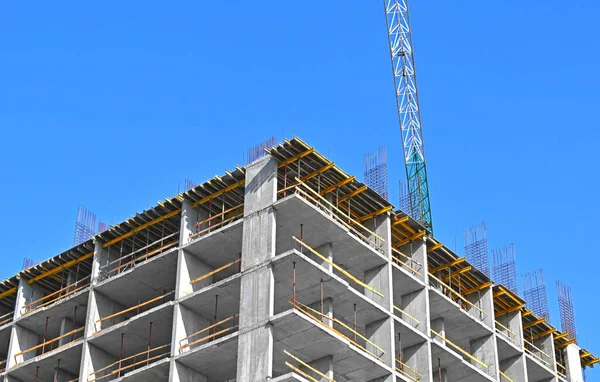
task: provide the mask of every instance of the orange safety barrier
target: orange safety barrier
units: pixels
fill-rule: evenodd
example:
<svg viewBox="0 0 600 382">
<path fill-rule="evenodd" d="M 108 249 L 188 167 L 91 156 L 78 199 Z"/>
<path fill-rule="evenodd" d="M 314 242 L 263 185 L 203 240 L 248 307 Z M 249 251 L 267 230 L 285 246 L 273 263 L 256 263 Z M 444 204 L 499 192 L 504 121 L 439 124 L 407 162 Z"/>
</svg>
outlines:
<svg viewBox="0 0 600 382">
<path fill-rule="evenodd" d="M 184 349 L 205 341 L 216 339 L 216 337 L 221 335 L 232 331 L 238 327 L 238 325 L 234 325 L 230 327 L 217 331 L 217 327 L 233 320 L 239 316 L 237 313 L 236 315 L 229 317 L 207 327 L 188 336 L 184 338 L 179 341 L 179 345 L 178 352 Z M 214 329 L 214 333 L 205 336 L 201 338 L 187 344 L 181 345 L 182 342 L 201 334 L 208 332 L 212 329 Z"/>
<path fill-rule="evenodd" d="M 171 351 L 167 351 L 157 355 L 151 356 L 151 353 L 164 349 L 169 348 L 171 344 L 165 344 L 133 355 L 116 361 L 109 365 L 90 373 L 89 376 L 93 376 L 94 378 L 88 381 L 98 381 L 110 377 L 121 376 L 121 372 L 130 369 L 134 370 L 138 365 L 147 365 L 151 362 L 169 355 Z M 118 368 L 98 378 L 94 375 L 104 372 L 118 365 Z M 136 361 L 136 358 L 142 355 L 146 355 L 146 357 L 140 361 Z M 122 366 L 124 362 L 132 361 L 133 359 L 133 363 L 125 366 Z"/>
<path fill-rule="evenodd" d="M 49 305 L 62 299 L 66 297 L 76 293 L 88 287 L 89 286 L 90 276 L 88 276 L 76 282 L 47 295 L 41 298 L 31 302 L 23 306 L 24 311 L 23 315 L 30 314 L 35 311 Z M 78 287 L 75 286 L 84 283 L 85 281 L 86 283 Z M 34 305 L 40 303 L 41 301 L 42 303 L 34 307 Z M 65 294 L 61 293 L 65 292 Z M 72 288 L 76 287 L 75 289 Z"/>
<path fill-rule="evenodd" d="M 45 354 L 46 352 L 56 350 L 69 344 L 75 341 L 71 341 L 68 343 L 54 348 L 51 346 L 49 350 L 46 350 L 46 347 L 48 344 L 52 344 L 59 340 L 69 336 L 73 336 L 75 333 L 83 331 L 85 327 L 81 327 L 81 328 L 71 331 L 53 339 L 45 341 L 40 344 L 33 347 L 25 350 L 14 355 L 15 359 L 15 362 L 17 362 L 17 357 L 28 353 L 32 351 L 36 351 L 38 349 L 42 348 L 42 353 L 40 354 Z M 76 340 L 80 338 L 79 336 Z"/>
<path fill-rule="evenodd" d="M 206 232 L 219 228 L 242 217 L 243 217 L 244 204 L 240 204 L 227 210 L 225 210 L 218 214 L 212 216 L 207 219 L 198 222 L 194 225 L 196 229 L 205 224 L 211 224 L 207 228 L 206 228 L 189 235 L 190 240 L 191 239 L 201 235 Z M 224 220 L 222 220 L 213 224 L 210 223 L 214 220 L 220 217 Z M 228 214 L 232 216 L 227 217 Z"/>
<path fill-rule="evenodd" d="M 1 316 L 0 317 L 0 326 L 12 321 L 14 316 L 14 312 L 10 312 L 6 314 Z"/>
<path fill-rule="evenodd" d="M 139 308 L 146 306 L 157 301 L 164 300 L 166 296 L 168 296 L 175 293 L 174 292 L 174 291 L 167 293 L 151 299 L 145 302 L 141 303 L 137 305 L 123 310 L 105 317 L 96 320 L 96 323 L 100 323 L 107 320 L 114 318 L 126 313 L 136 310 L 138 310 L 138 315 L 139 313 Z"/>
<path fill-rule="evenodd" d="M 197 278 L 190 281 L 190 284 L 193 284 L 203 280 L 230 267 L 241 262 L 241 258 L 239 258 L 214 270 L 203 275 Z"/>
</svg>

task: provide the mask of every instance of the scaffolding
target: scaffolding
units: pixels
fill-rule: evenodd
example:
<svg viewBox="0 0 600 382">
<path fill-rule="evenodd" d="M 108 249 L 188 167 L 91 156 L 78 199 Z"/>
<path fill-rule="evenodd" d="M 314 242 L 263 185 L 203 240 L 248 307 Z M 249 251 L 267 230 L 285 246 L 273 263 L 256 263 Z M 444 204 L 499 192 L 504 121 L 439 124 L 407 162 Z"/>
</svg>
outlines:
<svg viewBox="0 0 600 382">
<path fill-rule="evenodd" d="M 575 320 L 573 304 L 571 294 L 571 288 L 567 285 L 558 280 L 557 279 L 556 284 L 561 324 L 561 331 L 568 334 L 569 339 L 573 340 L 577 340 L 577 337 L 575 325 Z"/>
<path fill-rule="evenodd" d="M 365 153 L 364 161 L 365 167 L 364 174 L 365 184 L 376 192 L 387 201 L 388 199 L 388 175 L 386 146 L 380 146 L 380 147 L 366 154 Z"/>
<path fill-rule="evenodd" d="M 490 277 L 490 270 L 488 246 L 486 231 L 486 225 L 484 221 L 479 224 L 465 229 L 464 234 L 464 248 L 467 261 L 478 269 L 487 276 Z"/>
<path fill-rule="evenodd" d="M 515 244 L 511 243 L 503 247 L 492 251 L 493 263 L 493 277 L 496 283 L 502 284 L 514 293 L 518 294 L 517 272 L 514 245 Z"/>
<path fill-rule="evenodd" d="M 528 306 L 532 310 L 534 314 L 546 320 L 548 323 L 550 320 L 550 316 L 548 306 L 547 293 L 544 278 L 543 269 L 539 269 L 522 275 L 522 282 L 524 289 L 524 296 Z"/>
<path fill-rule="evenodd" d="M 80 205 L 77 211 L 77 218 L 75 226 L 74 240 L 73 245 L 75 246 L 88 240 L 92 238 L 96 234 L 95 230 L 96 222 L 96 215 L 84 207 Z"/>
</svg>

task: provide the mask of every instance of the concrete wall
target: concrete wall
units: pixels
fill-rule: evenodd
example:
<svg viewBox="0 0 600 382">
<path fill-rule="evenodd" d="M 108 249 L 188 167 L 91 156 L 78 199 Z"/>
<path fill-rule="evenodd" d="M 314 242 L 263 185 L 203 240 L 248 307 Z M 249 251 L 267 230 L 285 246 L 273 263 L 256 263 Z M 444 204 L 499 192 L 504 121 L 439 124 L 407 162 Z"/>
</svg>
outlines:
<svg viewBox="0 0 600 382">
<path fill-rule="evenodd" d="M 19 353 L 35 346 L 42 342 L 42 338 L 36 333 L 18 325 L 14 325 L 11 330 L 11 336 L 8 354 L 10 355 L 7 360 L 7 369 L 8 369 L 19 363 L 21 363 L 33 358 L 36 356 L 37 351 L 32 351 L 22 355 L 16 356 Z"/>
<path fill-rule="evenodd" d="M 183 249 L 180 249 L 178 256 L 178 270 L 176 292 L 177 297 L 180 298 L 199 290 L 213 283 L 213 276 L 211 275 L 204 279 L 193 284 L 190 284 L 191 281 L 212 271 L 213 267 L 203 262 L 197 257 Z"/>
<path fill-rule="evenodd" d="M 102 330 L 124 321 L 135 314 L 135 312 L 131 312 L 114 317 L 99 323 L 96 321 L 102 318 L 108 317 L 127 308 L 124 306 L 111 299 L 107 296 L 95 290 L 90 293 L 91 297 L 91 304 L 88 316 L 88 323 L 92 329 L 91 335 Z"/>
<path fill-rule="evenodd" d="M 210 382 L 206 377 L 198 373 L 194 370 L 187 367 L 177 362 L 172 362 L 170 372 L 170 382 Z"/>
<path fill-rule="evenodd" d="M 500 369 L 503 373 L 514 381 L 527 381 L 527 376 L 526 361 L 525 356 L 522 354 L 517 356 L 504 360 L 500 362 Z M 501 377 L 500 380 L 504 380 Z"/>
<path fill-rule="evenodd" d="M 188 339 L 185 338 L 197 332 L 210 326 L 211 325 L 211 321 L 179 303 L 175 305 L 175 323 L 173 327 L 173 335 L 174 341 L 172 341 L 172 355 L 174 356 L 189 351 L 195 347 L 202 345 L 200 344 L 184 348 L 180 352 L 179 348 L 195 341 L 210 334 L 208 331 Z"/>
</svg>

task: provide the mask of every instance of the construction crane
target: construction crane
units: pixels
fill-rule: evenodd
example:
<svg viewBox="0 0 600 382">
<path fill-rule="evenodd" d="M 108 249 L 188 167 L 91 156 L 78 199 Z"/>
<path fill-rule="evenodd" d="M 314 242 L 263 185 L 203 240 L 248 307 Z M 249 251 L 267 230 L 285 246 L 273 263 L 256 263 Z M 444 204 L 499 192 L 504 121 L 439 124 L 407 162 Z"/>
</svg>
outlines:
<svg viewBox="0 0 600 382">
<path fill-rule="evenodd" d="M 433 234 L 433 229 L 422 132 L 415 66 L 408 5 L 408 0 L 384 0 L 389 44 L 392 64 L 398 113 L 403 144 L 403 150 L 411 211 L 405 211 L 422 224 Z"/>
</svg>

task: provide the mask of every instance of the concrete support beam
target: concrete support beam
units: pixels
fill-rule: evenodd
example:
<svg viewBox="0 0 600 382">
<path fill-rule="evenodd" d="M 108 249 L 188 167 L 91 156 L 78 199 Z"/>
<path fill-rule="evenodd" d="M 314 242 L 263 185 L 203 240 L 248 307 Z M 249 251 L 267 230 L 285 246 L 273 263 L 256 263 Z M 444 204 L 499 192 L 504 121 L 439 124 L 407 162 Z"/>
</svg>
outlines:
<svg viewBox="0 0 600 382">
<path fill-rule="evenodd" d="M 523 354 L 504 360 L 500 362 L 500 370 L 507 376 L 514 381 L 527 381 L 527 375 L 526 360 L 525 356 Z M 500 381 L 505 381 L 506 379 L 501 376 Z"/>
<path fill-rule="evenodd" d="M 569 344 L 564 350 L 566 367 L 567 369 L 567 377 L 569 382 L 584 382 L 583 373 L 581 366 L 580 352 L 581 348 L 580 348 L 575 344 Z"/>
<path fill-rule="evenodd" d="M 276 200 L 277 178 L 277 162 L 270 157 L 264 157 L 247 166 L 246 171 L 245 204 L 243 226 L 241 294 L 238 347 L 237 380 L 243 381 L 264 381 L 272 378 L 273 344 L 273 334 L 270 319 L 274 309 L 274 280 L 273 271 L 270 263 L 275 254 L 275 235 L 276 225 L 273 204 Z"/>
<path fill-rule="evenodd" d="M 483 371 L 494 378 L 499 380 L 498 366 L 499 364 L 498 359 L 496 339 L 494 335 L 484 336 L 470 341 L 470 353 L 477 359 L 487 365 L 487 368 L 472 360 L 471 364 L 475 367 Z"/>
</svg>

